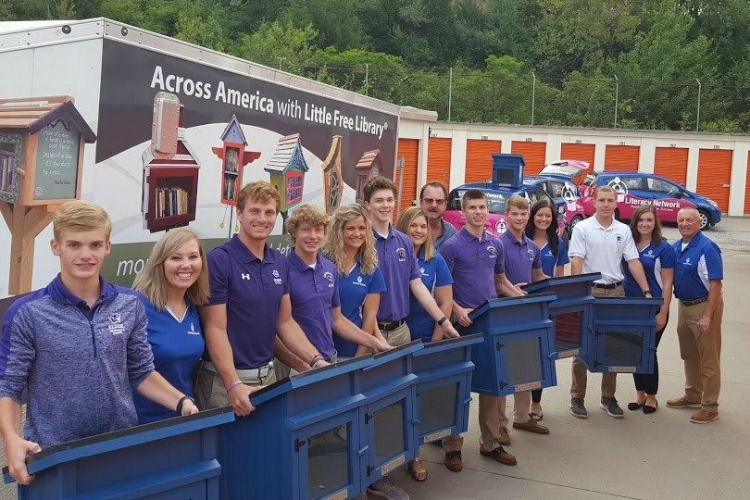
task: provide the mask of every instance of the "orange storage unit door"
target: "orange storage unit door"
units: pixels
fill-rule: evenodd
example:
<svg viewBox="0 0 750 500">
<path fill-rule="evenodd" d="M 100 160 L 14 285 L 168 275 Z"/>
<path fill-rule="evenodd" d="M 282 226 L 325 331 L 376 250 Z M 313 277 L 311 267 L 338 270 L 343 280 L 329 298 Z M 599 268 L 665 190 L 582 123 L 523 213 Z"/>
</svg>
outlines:
<svg viewBox="0 0 750 500">
<path fill-rule="evenodd" d="M 667 178 L 685 187 L 688 160 L 689 148 L 657 147 L 655 151 L 655 158 L 654 173 Z"/>
<path fill-rule="evenodd" d="M 525 163 L 524 171 L 524 175 L 537 175 L 545 165 L 546 161 L 546 143 L 542 142 L 520 141 L 513 141 L 511 147 L 511 153 L 523 155 Z"/>
<path fill-rule="evenodd" d="M 728 210 L 730 187 L 730 182 L 733 150 L 723 149 L 700 149 L 698 163 L 697 193 L 710 198 L 717 203 L 721 211 L 725 214 Z"/>
<path fill-rule="evenodd" d="M 416 200 L 417 192 L 417 175 L 419 148 L 419 139 L 398 139 L 397 161 L 403 158 L 404 162 L 403 181 L 403 185 L 401 188 L 401 211 L 413 205 L 411 201 Z M 396 177 L 395 180 L 397 187 L 400 180 L 397 168 L 395 172 Z"/>
<path fill-rule="evenodd" d="M 577 160 L 589 162 L 590 169 L 594 170 L 595 150 L 595 144 L 571 143 L 562 143 L 561 148 L 560 159 L 567 160 Z"/>
<path fill-rule="evenodd" d="M 467 142 L 466 165 L 465 170 L 465 183 L 489 181 L 492 177 L 492 153 L 501 153 L 501 141 L 489 140 L 481 140 L 469 139 Z"/>
<path fill-rule="evenodd" d="M 746 215 L 750 214 L 750 155 L 747 162 L 747 172 L 745 184 L 746 185 L 745 190 L 745 197 L 744 214 Z"/>
<path fill-rule="evenodd" d="M 438 181 L 444 183 L 450 190 L 450 176 L 451 154 L 452 139 L 448 138 L 429 138 L 429 144 L 427 170 L 427 182 Z"/>
<path fill-rule="evenodd" d="M 639 169 L 639 160 L 640 146 L 614 145 L 606 145 L 605 152 L 605 162 L 604 171 L 628 171 L 637 172 Z"/>
</svg>

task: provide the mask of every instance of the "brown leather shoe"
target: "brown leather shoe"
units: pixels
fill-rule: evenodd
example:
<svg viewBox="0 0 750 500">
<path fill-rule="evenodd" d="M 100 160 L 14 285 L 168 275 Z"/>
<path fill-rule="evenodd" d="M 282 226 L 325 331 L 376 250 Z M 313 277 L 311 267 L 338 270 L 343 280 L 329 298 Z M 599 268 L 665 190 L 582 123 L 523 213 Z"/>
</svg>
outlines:
<svg viewBox="0 0 750 500">
<path fill-rule="evenodd" d="M 502 446 L 499 446 L 493 450 L 488 452 L 480 449 L 480 453 L 481 455 L 490 457 L 494 459 L 498 462 L 502 464 L 512 466 L 517 464 L 516 458 L 511 454 L 505 451 Z"/>
<path fill-rule="evenodd" d="M 445 453 L 444 463 L 447 469 L 453 472 L 458 472 L 462 471 L 463 467 L 463 463 L 461 453 L 461 451 L 451 451 Z"/>
<path fill-rule="evenodd" d="M 500 427 L 499 431 L 498 442 L 501 445 L 507 446 L 511 444 L 511 440 L 507 427 Z"/>
<path fill-rule="evenodd" d="M 684 396 L 676 399 L 672 399 L 667 401 L 667 407 L 674 408 L 701 408 L 701 402 L 694 402 L 690 401 Z"/>
<path fill-rule="evenodd" d="M 719 413 L 716 411 L 702 409 L 692 415 L 690 419 L 691 422 L 699 424 L 703 424 L 713 422 L 719 419 Z"/>
<path fill-rule="evenodd" d="M 532 419 L 528 421 L 523 423 L 519 423 L 515 422 L 512 424 L 514 429 L 526 431 L 538 434 L 549 434 L 549 429 L 545 426 L 540 424 L 536 421 Z"/>
</svg>

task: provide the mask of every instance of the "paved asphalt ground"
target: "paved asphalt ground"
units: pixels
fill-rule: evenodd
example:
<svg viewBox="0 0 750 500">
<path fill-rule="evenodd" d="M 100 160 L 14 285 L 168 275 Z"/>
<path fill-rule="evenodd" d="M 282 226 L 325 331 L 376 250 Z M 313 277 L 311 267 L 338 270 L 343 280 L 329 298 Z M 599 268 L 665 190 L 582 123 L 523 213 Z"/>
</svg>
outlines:
<svg viewBox="0 0 750 500">
<path fill-rule="evenodd" d="M 579 420 L 569 415 L 570 359 L 558 361 L 558 387 L 546 389 L 543 396 L 544 422 L 551 430 L 551 435 L 542 436 L 511 430 L 512 444 L 507 449 L 517 456 L 519 464 L 514 467 L 503 466 L 479 455 L 476 397 L 472 403 L 470 427 L 466 434 L 463 455 L 465 467 L 462 473 L 450 473 L 442 464 L 443 452 L 432 444 L 422 447 L 421 456 L 427 463 L 430 478 L 424 483 L 415 483 L 402 468 L 391 476 L 415 499 L 495 499 L 499 497 L 526 499 L 598 499 L 602 498 L 661 499 L 742 498 L 750 492 L 750 381 L 747 374 L 750 357 L 750 218 L 727 218 L 706 234 L 722 247 L 725 264 L 722 378 L 720 421 L 700 426 L 689 422 L 690 410 L 666 409 L 666 400 L 681 395 L 684 379 L 676 335 L 676 305 L 673 301 L 672 316 L 659 348 L 660 375 L 659 410 L 650 416 L 624 408 L 634 395 L 632 375 L 618 375 L 617 397 L 626 413 L 625 419 L 612 419 L 598 408 L 600 376 L 590 374 L 586 404 L 590 414 L 588 420 Z M 16 499 L 14 486 L 0 484 L 0 500 Z M 679 236 L 675 227 L 667 227 L 664 235 L 672 242 Z M 512 401 L 509 397 L 507 413 L 512 416 Z"/>
</svg>

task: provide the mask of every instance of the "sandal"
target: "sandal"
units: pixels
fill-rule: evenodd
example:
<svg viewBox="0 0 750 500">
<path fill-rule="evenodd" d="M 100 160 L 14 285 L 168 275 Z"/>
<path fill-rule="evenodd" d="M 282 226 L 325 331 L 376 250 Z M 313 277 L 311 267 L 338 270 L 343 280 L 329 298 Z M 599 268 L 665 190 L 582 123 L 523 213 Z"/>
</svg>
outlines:
<svg viewBox="0 0 750 500">
<path fill-rule="evenodd" d="M 422 482 L 427 479 L 428 473 L 425 466 L 423 461 L 418 458 L 409 462 L 408 467 L 409 472 L 411 476 L 414 480 L 418 482 Z"/>
</svg>

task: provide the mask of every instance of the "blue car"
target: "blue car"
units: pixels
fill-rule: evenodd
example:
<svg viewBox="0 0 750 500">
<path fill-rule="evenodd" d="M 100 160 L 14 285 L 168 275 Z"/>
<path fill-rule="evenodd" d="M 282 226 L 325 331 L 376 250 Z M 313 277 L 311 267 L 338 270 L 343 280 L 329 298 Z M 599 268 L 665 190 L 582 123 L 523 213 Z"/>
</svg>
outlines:
<svg viewBox="0 0 750 500">
<path fill-rule="evenodd" d="M 689 207 L 697 208 L 701 221 L 701 229 L 705 229 L 718 223 L 721 219 L 721 213 L 716 202 L 708 198 L 692 192 L 670 180 L 658 175 L 639 172 L 620 172 L 608 171 L 591 173 L 579 189 L 581 196 L 581 202 L 587 217 L 595 212 L 593 194 L 597 186 L 609 185 L 617 191 L 618 205 L 615 216 L 619 219 L 629 221 L 635 210 L 643 204 L 653 204 L 661 222 L 676 223 L 678 211 L 682 208 Z"/>
</svg>

